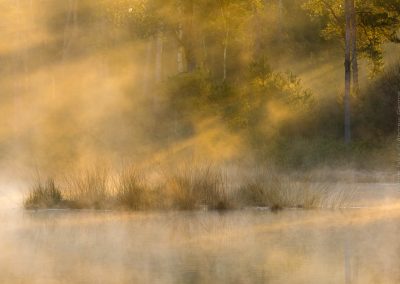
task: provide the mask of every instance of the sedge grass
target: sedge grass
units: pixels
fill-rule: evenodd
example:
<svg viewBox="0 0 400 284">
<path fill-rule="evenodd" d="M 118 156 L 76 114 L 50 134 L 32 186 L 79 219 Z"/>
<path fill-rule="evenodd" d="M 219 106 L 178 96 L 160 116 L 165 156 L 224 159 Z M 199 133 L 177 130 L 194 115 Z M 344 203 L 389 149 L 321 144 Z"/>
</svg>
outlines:
<svg viewBox="0 0 400 284">
<path fill-rule="evenodd" d="M 38 179 L 28 194 L 24 199 L 23 204 L 25 209 L 35 209 L 54 208 L 58 208 L 62 206 L 64 200 L 61 192 L 59 188 L 55 184 L 54 179 L 49 179 L 45 182 Z"/>
<path fill-rule="evenodd" d="M 332 184 L 323 182 L 310 175 L 297 179 L 292 175 L 284 175 L 273 170 L 252 170 L 250 177 L 242 178 L 239 185 L 235 187 L 229 183 L 226 173 L 221 168 L 211 164 L 184 164 L 174 170 L 165 171 L 160 180 L 157 184 L 151 184 L 142 171 L 134 167 L 128 167 L 115 174 L 111 174 L 108 170 L 101 168 L 96 168 L 68 176 L 63 183 L 57 183 L 53 178 L 45 182 L 38 180 L 24 199 L 24 207 L 28 209 L 59 208 L 84 209 L 118 209 L 135 211 L 140 210 L 196 210 L 200 209 L 215 210 L 224 210 L 239 207 L 269 207 L 272 211 L 287 208 L 301 208 L 305 209 L 320 208 L 342 208 L 351 198 L 351 193 L 337 188 L 332 188 Z"/>
</svg>

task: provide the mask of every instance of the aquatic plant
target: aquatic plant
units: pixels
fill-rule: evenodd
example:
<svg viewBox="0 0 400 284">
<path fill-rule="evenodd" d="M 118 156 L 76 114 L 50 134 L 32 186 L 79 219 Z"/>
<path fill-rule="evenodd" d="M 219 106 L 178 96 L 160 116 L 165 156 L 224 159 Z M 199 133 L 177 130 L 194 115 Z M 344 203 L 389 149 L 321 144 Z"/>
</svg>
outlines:
<svg viewBox="0 0 400 284">
<path fill-rule="evenodd" d="M 142 173 L 136 168 L 132 166 L 122 170 L 114 184 L 116 206 L 121 208 L 133 210 L 140 210 L 147 209 L 155 207 L 155 199 L 151 197 L 152 193 L 150 188 L 146 185 L 143 173 Z"/>
<path fill-rule="evenodd" d="M 166 195 L 170 206 L 174 208 L 186 210 L 204 207 L 208 209 L 215 209 L 219 210 L 231 208 L 232 207 L 232 203 L 228 194 L 226 176 L 220 168 L 210 164 L 196 164 L 192 165 L 186 164 L 176 169 L 173 173 L 168 173 L 165 179 L 165 185 Z"/>
<path fill-rule="evenodd" d="M 238 207 L 268 207 L 274 211 L 286 208 L 337 208 L 345 206 L 351 199 L 353 192 L 337 187 L 332 183 L 324 182 L 319 178 L 305 173 L 299 179 L 299 173 L 293 174 L 284 173 L 271 169 L 254 169 L 228 180 L 227 173 L 222 168 L 210 163 L 185 163 L 174 169 L 165 170 L 157 182 L 151 182 L 145 173 L 137 168 L 129 166 L 112 176 L 106 169 L 96 168 L 68 176 L 63 183 L 56 185 L 54 180 L 50 179 L 45 183 L 38 181 L 24 200 L 24 207 L 29 209 L 50 208 L 97 209 L 150 210 L 224 210 Z"/>
<path fill-rule="evenodd" d="M 63 197 L 61 192 L 55 184 L 53 179 L 49 178 L 45 183 L 39 179 L 36 182 L 26 197 L 25 197 L 23 202 L 24 208 L 29 209 L 54 208 L 57 208 L 61 206 L 63 202 Z"/>
<path fill-rule="evenodd" d="M 109 188 L 110 177 L 107 169 L 103 168 L 92 168 L 81 172 L 70 175 L 65 178 L 65 197 L 69 202 L 70 207 L 77 208 L 103 209 L 107 207 L 111 206 L 111 194 Z"/>
<path fill-rule="evenodd" d="M 315 182 L 313 177 L 306 174 L 301 180 L 297 180 L 293 176 L 281 174 L 273 170 L 263 170 L 257 170 L 251 176 L 246 178 L 239 190 L 239 198 L 244 205 L 249 206 L 256 206 L 269 207 L 273 210 L 279 210 L 285 208 L 302 208 L 306 209 L 317 208 L 337 208 L 344 205 L 345 201 L 349 199 L 350 194 L 340 189 L 334 189 L 331 183 L 319 181 Z"/>
</svg>

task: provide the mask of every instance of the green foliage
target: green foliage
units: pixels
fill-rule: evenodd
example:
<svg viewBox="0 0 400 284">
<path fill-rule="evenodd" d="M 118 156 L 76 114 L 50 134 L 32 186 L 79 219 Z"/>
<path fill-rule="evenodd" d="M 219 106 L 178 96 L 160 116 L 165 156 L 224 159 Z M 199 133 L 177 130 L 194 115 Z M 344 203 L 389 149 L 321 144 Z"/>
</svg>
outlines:
<svg viewBox="0 0 400 284">
<path fill-rule="evenodd" d="M 138 0 L 140 1 L 124 0 L 119 0 L 115 1 L 103 0 L 104 10 L 105 16 L 109 23 L 119 29 L 123 28 L 127 29 L 136 36 L 143 38 L 148 38 L 156 33 L 162 23 L 162 15 L 158 11 L 163 9 L 156 5 L 161 5 L 163 2 L 156 1 Z"/>
<path fill-rule="evenodd" d="M 130 155 L 162 150 L 198 135 L 200 122 L 210 117 L 242 140 L 245 154 L 263 160 L 274 158 L 280 164 L 295 167 L 307 167 L 331 160 L 342 160 L 341 153 L 352 154 L 370 150 L 364 144 L 378 146 L 373 141 L 387 139 L 394 134 L 396 117 L 395 101 L 399 87 L 397 68 L 385 73 L 361 92 L 359 96 L 353 98 L 353 129 L 356 147 L 344 147 L 341 141 L 343 124 L 341 95 L 325 98 L 326 88 L 309 91 L 300 80 L 302 75 L 312 73 L 313 78 L 307 77 L 308 86 L 312 86 L 312 80 L 319 80 L 318 64 L 339 54 L 337 41 L 342 41 L 344 34 L 343 0 L 264 1 L 258 0 L 185 1 L 177 0 L 103 0 L 95 3 L 80 0 L 75 12 L 70 4 L 46 4 L 57 12 L 46 20 L 57 40 L 57 46 L 51 47 L 50 57 L 42 57 L 35 47 L 26 57 L 39 58 L 37 65 L 29 66 L 29 60 L 15 64 L 31 71 L 46 65 L 53 66 L 55 58 L 60 55 L 59 45 L 73 49 L 71 53 L 78 64 L 92 57 L 104 69 L 92 78 L 106 78 L 107 91 L 93 90 L 94 95 L 116 93 L 114 107 L 103 111 L 101 120 L 91 123 L 80 123 L 84 116 L 74 115 L 82 102 L 90 101 L 89 109 L 95 109 L 92 97 L 84 99 L 84 92 L 92 93 L 92 88 L 82 91 L 79 86 L 87 83 L 77 81 L 77 86 L 69 90 L 70 94 L 78 94 L 76 101 L 69 106 L 65 102 L 46 119 L 52 122 L 51 133 L 43 132 L 53 137 L 45 145 L 63 145 L 44 150 L 43 156 L 49 157 L 49 165 L 54 166 L 54 157 L 69 157 L 67 161 L 74 161 L 87 141 L 78 138 L 90 136 L 96 142 L 88 146 L 99 145 L 97 151 L 124 152 L 125 147 Z M 387 42 L 398 42 L 400 0 L 356 0 L 359 56 L 370 59 L 372 73 L 377 73 L 383 66 L 383 48 Z M 87 202 L 93 206 L 103 206 L 95 200 L 105 198 L 104 185 L 99 184 L 95 189 L 88 189 Z M 133 200 L 140 192 L 131 179 L 132 187 L 124 191 L 132 204 L 123 206 L 135 206 Z M 155 67 L 160 67 L 161 82 L 154 83 Z M 78 187 L 87 188 L 87 183 L 96 183 L 87 176 Z M 157 45 L 162 34 L 162 55 Z M 178 52 L 184 71 L 177 63 Z M 289 65 L 293 69 L 284 72 Z M 117 104 L 123 100 L 123 108 Z"/>
<path fill-rule="evenodd" d="M 384 72 L 364 89 L 356 100 L 355 119 L 355 126 L 358 137 L 363 139 L 375 141 L 380 141 L 386 137 L 394 135 L 397 131 L 398 105 L 398 95 L 400 88 L 400 61 L 388 66 Z"/>
<path fill-rule="evenodd" d="M 360 55 L 370 60 L 371 64 L 370 70 L 372 74 L 376 74 L 383 68 L 383 47 L 386 42 L 400 42 L 397 34 L 400 27 L 400 15 L 399 11 L 400 1 L 396 0 L 386 1 L 379 0 L 377 1 L 355 1 L 356 9 L 357 33 L 357 48 Z M 328 39 L 334 38 L 338 39 L 342 42 L 344 41 L 345 27 L 345 22 L 343 1 L 339 0 L 308 0 L 303 6 L 312 16 L 323 18 L 326 22 L 325 27 L 321 30 L 323 36 Z"/>
<path fill-rule="evenodd" d="M 311 92 L 303 87 L 300 79 L 290 72 L 272 72 L 265 60 L 258 62 L 254 61 L 249 67 L 248 76 L 239 81 L 233 82 L 221 82 L 212 78 L 209 73 L 200 71 L 191 73 L 185 73 L 172 77 L 161 86 L 160 97 L 167 98 L 167 113 L 174 112 L 174 126 L 183 129 L 190 129 L 202 118 L 213 117 L 222 120 L 230 131 L 245 131 L 248 135 L 247 140 L 253 147 L 257 144 L 256 140 L 263 140 L 270 135 L 269 129 L 264 127 L 270 118 L 277 116 L 274 105 L 281 107 L 283 113 L 290 113 L 290 119 L 294 119 L 295 115 L 310 111 L 313 104 L 313 98 Z"/>
<path fill-rule="evenodd" d="M 291 167 L 308 167 L 336 160 L 340 165 L 347 156 L 358 159 L 363 151 L 369 151 L 366 141 L 376 138 L 380 141 L 393 134 L 397 80 L 397 73 L 383 75 L 353 100 L 353 130 L 356 141 L 352 147 L 345 147 L 342 143 L 343 114 L 341 97 L 320 99 L 323 89 L 316 95 L 302 85 L 301 79 L 291 72 L 277 71 L 275 64 L 282 57 L 293 56 L 309 56 L 314 63 L 316 58 L 335 56 L 332 52 L 340 46 L 337 42 L 343 43 L 345 20 L 342 0 L 306 0 L 298 1 L 282 0 L 283 6 L 279 6 L 277 1 L 252 1 L 248 0 L 198 1 L 159 0 L 137 1 L 120 0 L 113 2 L 116 22 L 125 23 L 125 27 L 138 37 L 150 39 L 160 30 L 164 31 L 165 43 L 184 47 L 185 55 L 190 54 L 198 64 L 194 70 L 170 76 L 154 90 L 162 106 L 155 113 L 154 133 L 161 144 L 166 141 L 172 143 L 195 135 L 197 123 L 205 118 L 211 117 L 223 122 L 227 129 L 236 134 L 240 134 L 248 147 L 247 151 L 259 159 L 275 159 L 279 164 Z M 369 60 L 371 74 L 377 74 L 383 67 L 383 46 L 389 42 L 398 42 L 398 31 L 400 27 L 399 0 L 382 0 L 364 1 L 356 0 L 357 39 L 359 56 Z M 227 80 L 222 80 L 223 52 L 226 47 Z M 183 37 L 178 36 L 183 31 Z"/>
</svg>

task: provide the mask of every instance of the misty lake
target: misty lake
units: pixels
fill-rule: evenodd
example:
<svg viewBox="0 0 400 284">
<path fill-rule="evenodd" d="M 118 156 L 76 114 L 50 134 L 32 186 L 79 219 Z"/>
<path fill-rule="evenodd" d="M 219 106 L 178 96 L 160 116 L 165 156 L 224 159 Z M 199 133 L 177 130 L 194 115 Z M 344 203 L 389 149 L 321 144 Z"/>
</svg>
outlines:
<svg viewBox="0 0 400 284">
<path fill-rule="evenodd" d="M 0 283 L 7 283 L 368 283 L 400 283 L 400 207 L 398 202 L 387 202 L 381 197 L 382 205 L 368 208 L 357 208 L 338 210 L 286 210 L 275 213 L 260 208 L 246 209 L 221 213 L 201 211 L 193 212 L 122 212 L 82 210 L 78 211 L 68 210 L 25 211 L 17 206 L 0 210 Z M 393 185 L 377 185 L 390 191 L 396 191 L 398 186 Z"/>
<path fill-rule="evenodd" d="M 400 284 L 400 0 L 276 0 L 272 1 L 250 0 L 0 0 L 0 284 L 248 284 Z"/>
</svg>

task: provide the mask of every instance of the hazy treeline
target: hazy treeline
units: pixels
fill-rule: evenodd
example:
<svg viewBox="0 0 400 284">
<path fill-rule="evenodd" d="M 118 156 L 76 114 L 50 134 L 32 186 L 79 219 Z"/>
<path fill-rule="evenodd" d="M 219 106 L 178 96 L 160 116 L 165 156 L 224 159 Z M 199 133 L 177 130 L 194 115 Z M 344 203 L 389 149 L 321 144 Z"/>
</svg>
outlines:
<svg viewBox="0 0 400 284">
<path fill-rule="evenodd" d="M 340 165 L 349 162 L 365 166 L 368 159 L 380 158 L 379 166 L 390 166 L 394 159 L 397 110 L 397 93 L 400 88 L 399 46 L 400 1 L 394 0 L 355 1 L 355 16 L 357 43 L 354 53 L 359 62 L 356 80 L 360 82 L 360 90 L 351 95 L 353 142 L 349 145 L 343 144 L 343 116 L 345 11 L 341 0 L 265 0 L 186 0 L 104 0 L 100 1 L 80 0 L 56 1 L 21 0 L 1 2 L 0 69 L 0 156 L 6 165 L 25 165 L 54 170 L 102 159 L 119 162 L 126 159 L 152 164 L 173 157 L 200 157 L 218 161 L 242 159 L 273 162 L 279 165 L 293 167 L 310 167 L 324 163 Z"/>
</svg>

